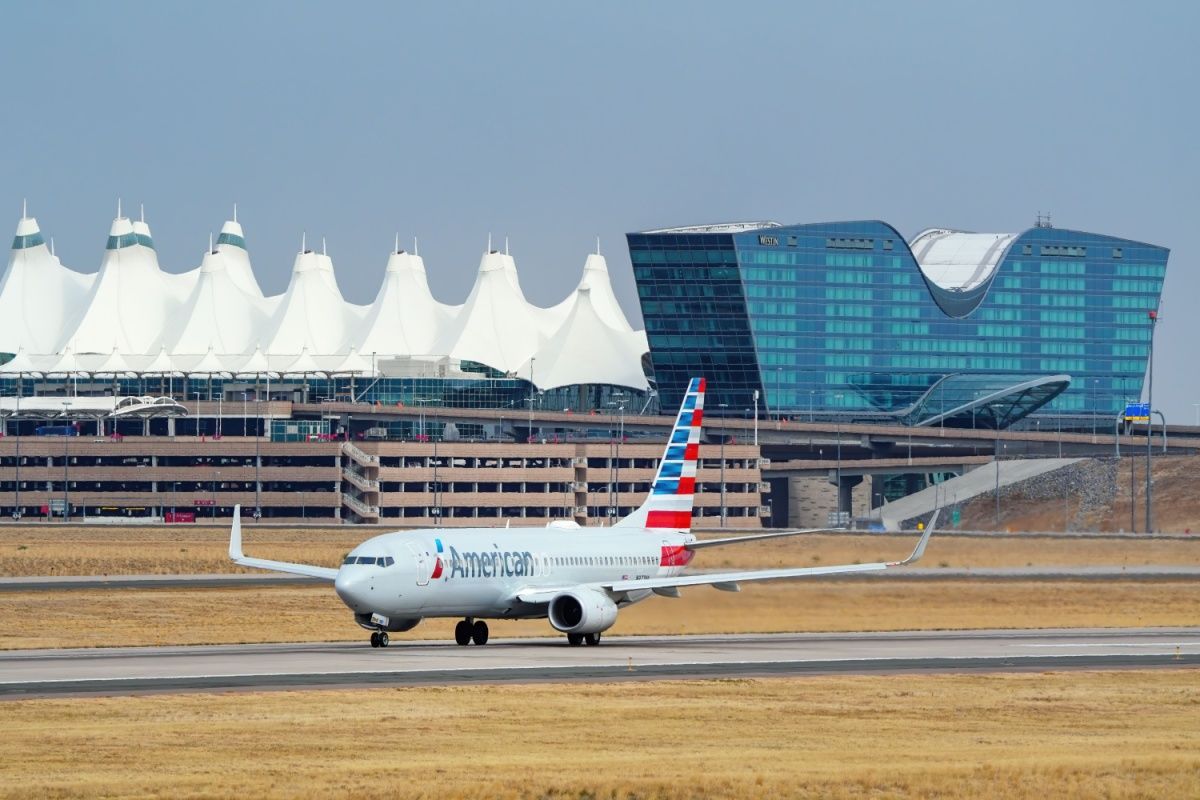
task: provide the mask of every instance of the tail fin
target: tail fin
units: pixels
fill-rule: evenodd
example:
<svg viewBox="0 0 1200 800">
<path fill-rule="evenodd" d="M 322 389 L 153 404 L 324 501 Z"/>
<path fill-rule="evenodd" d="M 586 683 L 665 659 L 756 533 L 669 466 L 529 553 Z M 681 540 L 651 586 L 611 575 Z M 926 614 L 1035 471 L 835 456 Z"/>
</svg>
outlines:
<svg viewBox="0 0 1200 800">
<path fill-rule="evenodd" d="M 686 531 L 690 529 L 696 476 L 698 452 L 703 412 L 703 404 L 706 382 L 704 378 L 691 378 L 648 497 L 642 505 L 628 516 L 617 522 L 614 527 L 633 527 L 657 530 Z"/>
</svg>

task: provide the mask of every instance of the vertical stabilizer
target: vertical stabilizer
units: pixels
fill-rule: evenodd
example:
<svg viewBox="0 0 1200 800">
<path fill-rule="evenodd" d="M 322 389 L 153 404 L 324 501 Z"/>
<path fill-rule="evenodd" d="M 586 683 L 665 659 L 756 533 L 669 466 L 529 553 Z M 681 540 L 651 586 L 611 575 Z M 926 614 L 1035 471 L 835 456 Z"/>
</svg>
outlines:
<svg viewBox="0 0 1200 800">
<path fill-rule="evenodd" d="M 614 527 L 640 527 L 653 532 L 690 530 L 697 468 L 698 453 L 706 382 L 704 378 L 691 378 L 647 499 L 638 509 L 618 522 Z"/>
</svg>

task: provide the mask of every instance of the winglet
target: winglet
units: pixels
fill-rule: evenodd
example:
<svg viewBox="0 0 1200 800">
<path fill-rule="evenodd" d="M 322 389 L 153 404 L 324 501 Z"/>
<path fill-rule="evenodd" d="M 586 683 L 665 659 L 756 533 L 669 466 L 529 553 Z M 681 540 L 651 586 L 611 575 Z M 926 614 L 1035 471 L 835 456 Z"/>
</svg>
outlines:
<svg viewBox="0 0 1200 800">
<path fill-rule="evenodd" d="M 935 528 L 938 517 L 940 514 L 940 508 L 934 512 L 924 532 L 910 556 L 903 561 L 895 562 L 889 562 L 886 566 L 891 567 L 905 566 L 916 562 L 923 556 L 929 540 Z"/>
<path fill-rule="evenodd" d="M 232 522 L 229 547 L 229 555 L 231 559 L 236 561 L 245 557 L 242 551 L 241 521 L 240 512 L 240 504 L 234 506 L 233 522 Z"/>
</svg>

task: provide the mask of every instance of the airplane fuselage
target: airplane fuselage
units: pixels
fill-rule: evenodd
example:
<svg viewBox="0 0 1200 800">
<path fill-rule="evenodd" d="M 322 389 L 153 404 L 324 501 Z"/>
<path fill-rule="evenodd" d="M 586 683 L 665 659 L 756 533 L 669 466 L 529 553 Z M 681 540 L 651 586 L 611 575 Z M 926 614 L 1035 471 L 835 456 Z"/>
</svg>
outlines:
<svg viewBox="0 0 1200 800">
<path fill-rule="evenodd" d="M 393 618 L 442 617 L 523 618 L 546 617 L 546 604 L 525 604 L 513 599 L 519 592 L 571 587 L 597 583 L 679 575 L 693 554 L 683 546 L 696 538 L 690 533 L 663 532 L 657 535 L 642 529 L 549 527 L 536 529 L 497 528 L 433 529 L 394 532 L 374 537 L 353 548 L 339 568 L 334 586 L 340 598 L 358 615 L 380 614 Z M 648 591 L 617 600 L 621 606 L 650 595 Z"/>
</svg>

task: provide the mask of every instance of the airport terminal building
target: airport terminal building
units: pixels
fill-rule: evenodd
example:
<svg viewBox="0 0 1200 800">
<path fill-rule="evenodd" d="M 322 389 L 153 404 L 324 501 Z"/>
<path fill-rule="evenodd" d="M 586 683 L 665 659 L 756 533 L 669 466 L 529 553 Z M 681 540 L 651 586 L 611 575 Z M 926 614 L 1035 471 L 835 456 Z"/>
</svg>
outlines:
<svg viewBox="0 0 1200 800">
<path fill-rule="evenodd" d="M 1110 236 L 1050 227 L 1039 220 L 1038 226 L 1017 234 L 986 234 L 930 228 L 909 241 L 884 221 L 859 221 L 790 225 L 768 222 L 679 227 L 628 234 L 627 239 L 663 408 L 672 406 L 690 374 L 710 378 L 709 413 L 745 416 L 757 401 L 761 414 L 871 421 L 889 419 L 912 425 L 1006 428 L 1039 409 L 1086 426 L 1098 417 L 1107 421 L 1141 392 L 1151 345 L 1151 316 L 1158 308 L 1169 252 L 1166 248 Z"/>
</svg>

